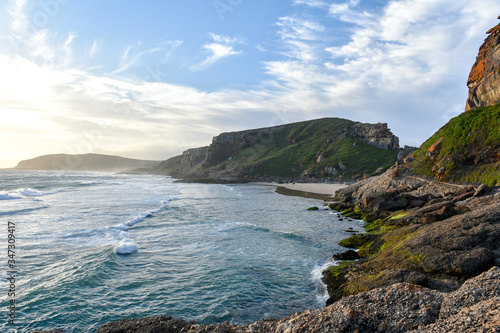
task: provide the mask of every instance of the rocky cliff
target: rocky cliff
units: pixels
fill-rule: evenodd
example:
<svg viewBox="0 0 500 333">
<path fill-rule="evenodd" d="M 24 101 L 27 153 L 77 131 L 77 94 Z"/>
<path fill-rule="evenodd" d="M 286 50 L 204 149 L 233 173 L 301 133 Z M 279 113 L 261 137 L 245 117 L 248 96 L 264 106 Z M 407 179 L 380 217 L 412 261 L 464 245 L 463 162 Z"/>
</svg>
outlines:
<svg viewBox="0 0 500 333">
<path fill-rule="evenodd" d="M 452 119 L 421 145 L 411 158 L 412 162 L 409 166 L 412 172 L 420 175 L 433 176 L 440 181 L 469 182 L 484 183 L 488 185 L 495 185 L 500 184 L 500 47 L 500 24 L 487 31 L 489 35 L 479 50 L 476 61 L 471 70 L 468 81 L 469 95 L 466 104 L 466 112 Z"/>
<path fill-rule="evenodd" d="M 489 35 L 486 39 L 484 43 L 480 48 L 476 61 L 471 70 L 467 84 L 469 88 L 469 95 L 466 104 L 466 111 L 483 106 L 490 106 L 500 102 L 500 24 L 487 31 Z"/>
<path fill-rule="evenodd" d="M 399 138 L 392 134 L 388 127 L 386 123 L 369 124 L 357 123 L 352 128 L 354 136 L 369 144 L 382 149 L 395 151 L 399 149 Z"/>
<path fill-rule="evenodd" d="M 278 178 L 307 180 L 323 178 L 348 179 L 357 178 L 383 171 L 394 162 L 399 150 L 399 140 L 391 132 L 386 124 L 364 124 L 336 118 L 326 118 L 316 120 L 237 132 L 223 133 L 213 138 L 212 143 L 207 147 L 190 149 L 175 157 L 160 164 L 156 171 L 187 180 L 223 182 L 238 182 L 264 180 L 274 180 Z"/>
</svg>

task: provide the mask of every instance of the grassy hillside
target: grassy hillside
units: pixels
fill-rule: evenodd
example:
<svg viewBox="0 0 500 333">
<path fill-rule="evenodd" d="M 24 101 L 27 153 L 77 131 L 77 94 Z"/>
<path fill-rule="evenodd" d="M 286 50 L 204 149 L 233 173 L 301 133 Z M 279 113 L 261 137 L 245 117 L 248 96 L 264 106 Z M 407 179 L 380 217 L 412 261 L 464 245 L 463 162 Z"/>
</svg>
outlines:
<svg viewBox="0 0 500 333">
<path fill-rule="evenodd" d="M 292 124 L 277 131 L 263 135 L 259 143 L 241 150 L 222 164 L 224 168 L 229 169 L 237 168 L 247 173 L 262 176 L 276 176 L 286 178 L 296 178 L 305 172 L 313 177 L 336 177 L 341 176 L 349 180 L 354 176 L 366 174 L 374 174 L 378 168 L 385 169 L 395 163 L 398 152 L 381 149 L 363 142 L 351 134 L 350 129 L 355 123 L 346 119 L 330 118 Z M 335 176 L 325 171 L 327 167 L 332 170 Z M 339 164 L 345 165 L 345 171 Z"/>
<path fill-rule="evenodd" d="M 500 184 L 500 103 L 494 106 L 479 108 L 475 110 L 467 111 L 452 119 L 421 146 L 414 154 L 415 160 L 412 164 L 411 171 L 420 174 L 438 177 L 443 180 L 458 182 L 480 182 L 491 186 Z M 428 153 L 429 149 L 442 138 L 443 138 L 434 155 Z"/>
</svg>

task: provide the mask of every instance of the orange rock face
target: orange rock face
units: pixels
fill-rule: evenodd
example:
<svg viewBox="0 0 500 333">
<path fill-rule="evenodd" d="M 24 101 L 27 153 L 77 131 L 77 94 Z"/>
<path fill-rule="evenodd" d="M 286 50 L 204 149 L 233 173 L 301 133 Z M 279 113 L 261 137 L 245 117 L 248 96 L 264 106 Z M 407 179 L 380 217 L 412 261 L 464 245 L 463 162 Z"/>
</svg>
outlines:
<svg viewBox="0 0 500 333">
<path fill-rule="evenodd" d="M 477 107 L 494 105 L 500 102 L 500 23 L 487 32 L 488 36 L 483 44 L 480 48 L 476 61 L 471 70 L 467 84 L 469 88 L 469 95 L 466 104 L 466 111 L 478 108 Z"/>
<path fill-rule="evenodd" d="M 438 141 L 433 144 L 428 150 L 427 155 L 428 157 L 432 158 L 439 154 L 442 141 L 443 141 L 444 137 L 441 137 Z"/>
</svg>

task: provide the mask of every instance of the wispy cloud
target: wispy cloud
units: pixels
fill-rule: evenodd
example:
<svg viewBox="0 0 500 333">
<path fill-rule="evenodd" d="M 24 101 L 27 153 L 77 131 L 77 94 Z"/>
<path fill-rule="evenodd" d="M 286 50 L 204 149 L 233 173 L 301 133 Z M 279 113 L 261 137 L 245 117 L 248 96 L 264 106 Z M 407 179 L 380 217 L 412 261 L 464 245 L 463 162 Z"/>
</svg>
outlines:
<svg viewBox="0 0 500 333">
<path fill-rule="evenodd" d="M 93 58 L 99 51 L 102 43 L 102 40 L 97 39 L 93 41 L 92 45 L 88 50 L 86 53 L 89 58 Z"/>
<path fill-rule="evenodd" d="M 11 18 L 11 29 L 14 34 L 22 34 L 26 32 L 27 18 L 25 12 L 25 7 L 28 0 L 11 0 L 7 8 Z"/>
<path fill-rule="evenodd" d="M 484 32 L 491 26 L 493 17 L 488 17 L 484 8 L 491 8 L 492 12 L 500 12 L 500 3 L 486 0 L 473 4 L 465 0 L 438 0 L 434 1 L 412 0 L 391 1 L 380 10 L 369 12 L 359 9 L 360 2 L 356 0 L 332 3 L 310 0 L 295 0 L 294 4 L 322 8 L 331 21 L 339 21 L 350 28 L 336 31 L 323 23 L 322 27 L 308 23 L 308 16 L 281 17 L 276 24 L 281 28 L 278 33 L 283 42 L 283 51 L 290 59 L 265 62 L 267 73 L 275 78 L 274 83 L 288 99 L 303 105 L 296 97 L 307 98 L 312 107 L 308 112 L 312 115 L 335 115 L 361 121 L 383 121 L 396 128 L 395 132 L 410 143 L 416 145 L 443 125 L 451 107 L 455 113 L 457 104 L 465 103 L 466 93 L 466 79 Z M 333 45 L 325 36 L 344 38 L 346 32 L 350 34 L 347 43 Z M 429 122 L 437 114 L 444 115 L 434 122 Z M 321 51 L 327 51 L 326 57 Z M 485 21 L 478 21 L 478 16 Z"/>
<path fill-rule="evenodd" d="M 208 51 L 208 56 L 202 62 L 195 65 L 191 66 L 191 70 L 196 71 L 203 70 L 213 65 L 220 60 L 227 57 L 240 54 L 243 52 L 240 50 L 235 50 L 234 45 L 237 44 L 245 44 L 242 40 L 238 38 L 233 38 L 226 36 L 210 33 L 210 37 L 213 41 L 213 43 L 204 44 L 203 48 Z"/>
<path fill-rule="evenodd" d="M 142 50 L 142 42 L 138 41 L 135 45 L 131 45 L 127 46 L 120 59 L 119 68 L 112 72 L 112 74 L 116 74 L 124 72 L 135 66 L 148 67 L 141 61 L 148 55 L 159 54 L 159 57 L 155 58 L 157 63 L 159 64 L 167 62 L 176 48 L 178 48 L 182 43 L 182 41 L 168 41 L 164 40 L 159 42 L 157 46 L 147 49 Z"/>
<path fill-rule="evenodd" d="M 292 4 L 297 5 L 306 5 L 312 7 L 320 8 L 324 9 L 328 8 L 329 4 L 327 2 L 320 0 L 293 0 L 292 3 Z"/>
<path fill-rule="evenodd" d="M 280 29 L 278 33 L 285 50 L 281 53 L 288 57 L 302 61 L 309 62 L 315 60 L 317 57 L 317 46 L 316 41 L 320 40 L 319 33 L 325 32 L 325 27 L 317 22 L 297 17 L 285 16 L 287 17 L 281 17 L 276 24 Z"/>
<path fill-rule="evenodd" d="M 9 46 L 0 50 L 0 106 L 0 140 L 3 152 L 11 156 L 11 163 L 45 153 L 63 152 L 78 153 L 90 151 L 117 154 L 140 158 L 167 158 L 188 148 L 207 144 L 217 133 L 327 116 L 337 116 L 365 122 L 387 122 L 404 144 L 418 144 L 428 137 L 452 115 L 457 113 L 466 98 L 466 78 L 487 31 L 496 21 L 492 12 L 500 12 L 499 0 L 408 0 L 390 1 L 385 7 L 367 12 L 359 1 L 292 0 L 296 13 L 276 18 L 274 44 L 261 40 L 253 46 L 261 49 L 260 56 L 273 56 L 262 63 L 266 79 L 249 89 L 223 89 L 210 92 L 166 81 L 133 76 L 139 67 L 144 73 L 149 65 L 160 65 L 175 56 L 183 42 L 164 38 L 153 44 L 136 43 L 124 48 L 116 60 L 117 66 L 114 74 L 96 73 L 79 64 L 76 46 L 82 37 L 74 33 L 56 34 L 46 29 L 38 29 L 24 35 L 17 34 L 27 27 L 26 0 L 10 2 L 11 28 L 14 37 Z M 211 33 L 203 47 L 204 54 L 198 63 L 190 68 L 194 72 L 209 68 L 220 61 L 243 53 L 244 39 Z M 101 53 L 105 44 L 103 39 L 93 37 L 82 53 L 87 60 Z M 323 13 L 321 21 L 302 10 L 301 5 Z M 93 140 L 95 131 L 101 135 L 99 140 Z M 342 30 L 334 24 L 342 22 Z"/>
</svg>

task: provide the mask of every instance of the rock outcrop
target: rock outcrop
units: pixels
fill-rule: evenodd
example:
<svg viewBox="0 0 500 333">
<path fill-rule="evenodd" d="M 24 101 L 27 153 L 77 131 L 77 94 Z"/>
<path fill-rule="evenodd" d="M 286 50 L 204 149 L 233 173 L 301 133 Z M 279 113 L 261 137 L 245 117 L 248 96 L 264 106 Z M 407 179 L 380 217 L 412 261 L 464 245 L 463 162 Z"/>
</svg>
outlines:
<svg viewBox="0 0 500 333">
<path fill-rule="evenodd" d="M 469 93 L 466 105 L 466 111 L 483 106 L 490 106 L 500 102 L 500 24 L 487 31 L 489 35 L 486 39 L 484 43 L 480 48 L 479 53 L 470 73 L 467 84 L 469 88 Z"/>
<path fill-rule="evenodd" d="M 395 151 L 399 149 L 399 138 L 393 134 L 389 129 L 387 123 L 368 124 L 356 123 L 352 128 L 354 135 L 359 138 L 363 141 L 376 147 L 387 150 L 391 150 Z"/>
</svg>

